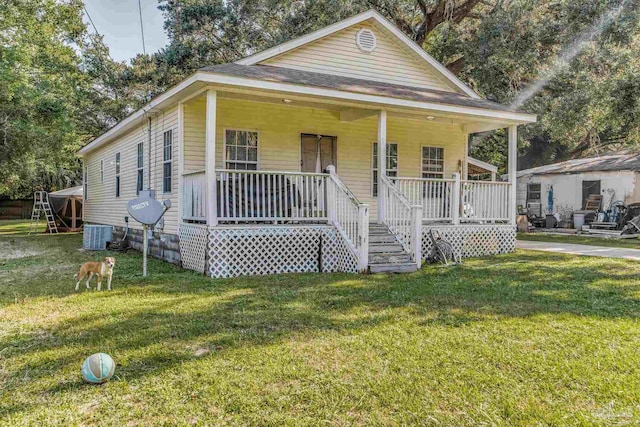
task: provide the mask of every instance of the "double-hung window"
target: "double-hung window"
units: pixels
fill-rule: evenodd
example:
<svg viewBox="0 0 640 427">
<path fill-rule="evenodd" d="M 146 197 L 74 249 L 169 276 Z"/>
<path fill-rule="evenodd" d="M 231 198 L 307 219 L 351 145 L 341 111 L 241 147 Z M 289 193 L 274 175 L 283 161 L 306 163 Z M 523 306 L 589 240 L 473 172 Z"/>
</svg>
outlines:
<svg viewBox="0 0 640 427">
<path fill-rule="evenodd" d="M 120 197 L 120 188 L 121 184 L 120 177 L 121 157 L 120 152 L 119 152 L 115 154 L 115 197 Z"/>
<path fill-rule="evenodd" d="M 88 167 L 86 166 L 84 167 L 83 180 L 84 191 L 83 198 L 84 200 L 88 200 L 88 188 L 89 184 L 88 179 Z"/>
<path fill-rule="evenodd" d="M 258 170 L 258 133 L 254 131 L 234 130 L 225 130 L 225 166 L 227 169 L 250 170 Z"/>
<path fill-rule="evenodd" d="M 169 131 L 164 132 L 163 139 L 163 193 L 170 193 L 172 189 L 172 130 L 167 130 Z"/>
<path fill-rule="evenodd" d="M 427 178 L 444 179 L 444 148 L 440 147 L 432 147 L 424 146 L 422 149 L 422 178 Z"/>
<path fill-rule="evenodd" d="M 137 175 L 136 190 L 136 194 L 138 194 L 143 190 L 144 186 L 144 151 L 143 142 L 137 144 Z"/>
<path fill-rule="evenodd" d="M 395 143 L 386 143 L 386 175 L 392 177 L 398 177 L 398 145 Z M 373 143 L 372 170 L 372 193 L 373 197 L 377 197 L 378 193 L 378 143 Z"/>
</svg>

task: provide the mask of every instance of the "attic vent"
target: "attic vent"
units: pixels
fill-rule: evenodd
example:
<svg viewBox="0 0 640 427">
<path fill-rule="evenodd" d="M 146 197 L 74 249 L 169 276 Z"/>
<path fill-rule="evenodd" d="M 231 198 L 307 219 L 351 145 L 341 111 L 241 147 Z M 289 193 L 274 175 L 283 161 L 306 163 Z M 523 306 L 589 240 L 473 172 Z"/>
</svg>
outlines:
<svg viewBox="0 0 640 427">
<path fill-rule="evenodd" d="M 362 52 L 371 53 L 376 47 L 376 38 L 374 34 L 371 30 L 367 29 L 360 29 L 356 34 L 356 43 L 359 48 Z"/>
</svg>

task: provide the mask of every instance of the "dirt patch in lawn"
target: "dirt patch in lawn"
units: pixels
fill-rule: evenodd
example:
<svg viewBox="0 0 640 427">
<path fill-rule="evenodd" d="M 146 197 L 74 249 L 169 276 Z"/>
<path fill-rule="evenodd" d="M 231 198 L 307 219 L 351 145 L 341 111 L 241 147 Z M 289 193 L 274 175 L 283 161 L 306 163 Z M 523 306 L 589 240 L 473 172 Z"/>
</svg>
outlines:
<svg viewBox="0 0 640 427">
<path fill-rule="evenodd" d="M 9 242 L 0 242 L 0 260 L 11 260 L 24 258 L 34 256 L 42 255 L 46 252 L 30 248 L 20 247 Z"/>
</svg>

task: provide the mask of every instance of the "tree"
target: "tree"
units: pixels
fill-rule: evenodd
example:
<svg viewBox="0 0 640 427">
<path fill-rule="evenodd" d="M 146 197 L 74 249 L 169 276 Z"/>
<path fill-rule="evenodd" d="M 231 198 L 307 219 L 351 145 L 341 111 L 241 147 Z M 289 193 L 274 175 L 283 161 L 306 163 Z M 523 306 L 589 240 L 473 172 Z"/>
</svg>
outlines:
<svg viewBox="0 0 640 427">
<path fill-rule="evenodd" d="M 578 156 L 588 155 L 611 148 L 634 147 L 639 144 L 638 84 L 635 76 L 640 65 L 638 1 L 594 0 L 576 2 L 520 1 L 498 3 L 481 21 L 467 21 L 464 25 L 439 27 L 427 41 L 427 49 L 435 53 L 438 58 L 446 63 L 453 58 L 464 57 L 464 65 L 458 72 L 459 76 L 488 98 L 507 105 L 513 104 L 524 110 L 538 115 L 540 122 L 521 128 L 521 156 L 519 167 L 529 167 Z M 532 86 L 534 91 L 522 101 L 518 96 Z"/>
<path fill-rule="evenodd" d="M 85 30 L 81 17 L 82 4 L 78 1 L 32 0 L 7 0 L 0 10 L 0 194 L 19 196 L 29 194 L 45 182 L 54 183 L 65 169 L 77 170 L 77 161 L 74 154 L 83 141 L 84 132 L 77 124 L 79 87 L 86 80 L 78 68 L 79 59 L 73 47 L 79 42 Z M 73 178 L 73 173 L 65 175 Z"/>
</svg>

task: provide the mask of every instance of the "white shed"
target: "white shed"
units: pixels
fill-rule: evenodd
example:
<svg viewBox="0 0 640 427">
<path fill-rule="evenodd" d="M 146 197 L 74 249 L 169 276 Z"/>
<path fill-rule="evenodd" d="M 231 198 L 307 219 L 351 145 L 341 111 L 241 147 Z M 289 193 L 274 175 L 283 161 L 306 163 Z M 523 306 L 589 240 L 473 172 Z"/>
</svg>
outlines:
<svg viewBox="0 0 640 427">
<path fill-rule="evenodd" d="M 638 176 L 640 172 L 640 154 L 618 153 L 589 158 L 575 159 L 549 165 L 524 170 L 517 172 L 517 205 L 528 208 L 530 212 L 538 214 L 555 213 L 564 209 L 573 211 L 584 209 L 587 197 L 592 194 L 602 194 L 601 210 L 606 210 L 615 202 L 620 201 L 626 204 L 640 201 L 640 186 L 638 186 Z M 553 190 L 553 210 L 549 213 L 548 204 L 548 196 L 551 189 Z"/>
</svg>

